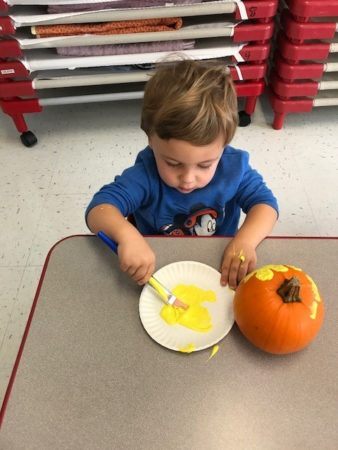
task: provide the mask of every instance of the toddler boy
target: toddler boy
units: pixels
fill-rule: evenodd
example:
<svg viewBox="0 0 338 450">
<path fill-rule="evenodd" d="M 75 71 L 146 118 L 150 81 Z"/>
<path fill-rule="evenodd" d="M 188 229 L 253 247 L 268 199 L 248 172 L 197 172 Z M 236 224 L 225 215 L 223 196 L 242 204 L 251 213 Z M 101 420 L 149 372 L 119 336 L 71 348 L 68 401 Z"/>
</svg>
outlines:
<svg viewBox="0 0 338 450">
<path fill-rule="evenodd" d="M 94 196 L 86 211 L 87 224 L 92 232 L 103 231 L 118 243 L 118 254 L 122 271 L 126 272 L 139 284 L 147 283 L 155 268 L 155 255 L 143 236 L 160 234 L 176 236 L 186 235 L 203 236 L 220 235 L 233 237 L 225 249 L 221 269 L 221 284 L 236 288 L 238 283 L 256 264 L 256 247 L 271 231 L 276 221 L 278 212 L 277 201 L 264 182 L 261 175 L 250 167 L 248 153 L 229 146 L 237 126 L 237 97 L 226 65 L 188 60 L 177 62 L 166 62 L 157 69 L 146 85 L 142 112 L 141 127 L 148 136 L 149 145 L 139 153 L 133 166 L 127 169 L 111 183 L 102 187 Z M 241 209 L 247 215 L 244 222 L 238 230 Z M 124 218 L 131 215 L 135 218 L 136 227 Z"/>
</svg>

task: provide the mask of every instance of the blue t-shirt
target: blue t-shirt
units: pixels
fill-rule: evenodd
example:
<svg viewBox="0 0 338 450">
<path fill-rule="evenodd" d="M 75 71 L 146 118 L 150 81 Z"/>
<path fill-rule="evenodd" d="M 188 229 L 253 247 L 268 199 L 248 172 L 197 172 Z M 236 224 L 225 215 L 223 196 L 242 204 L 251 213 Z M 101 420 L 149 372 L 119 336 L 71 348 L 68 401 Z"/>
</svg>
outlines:
<svg viewBox="0 0 338 450">
<path fill-rule="evenodd" d="M 111 183 L 104 186 L 95 194 L 86 211 L 86 216 L 93 207 L 104 203 L 113 205 L 119 209 L 124 216 L 133 215 L 138 229 L 144 235 L 166 234 L 171 235 L 193 235 L 206 236 L 215 235 L 232 236 L 237 232 L 241 209 L 246 214 L 255 204 L 265 204 L 269 205 L 278 211 L 277 201 L 259 173 L 249 166 L 249 156 L 247 152 L 227 146 L 224 150 L 213 178 L 206 187 L 195 190 L 188 194 L 184 194 L 164 183 L 159 176 L 152 149 L 148 146 L 138 154 L 135 164 L 126 170 Z"/>
</svg>

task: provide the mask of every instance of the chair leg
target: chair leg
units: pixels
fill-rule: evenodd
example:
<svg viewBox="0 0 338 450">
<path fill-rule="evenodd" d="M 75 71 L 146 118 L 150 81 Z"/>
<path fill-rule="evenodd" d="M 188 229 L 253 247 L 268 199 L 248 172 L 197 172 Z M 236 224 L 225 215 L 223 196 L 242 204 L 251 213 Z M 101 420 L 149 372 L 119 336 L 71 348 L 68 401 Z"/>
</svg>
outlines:
<svg viewBox="0 0 338 450">
<path fill-rule="evenodd" d="M 25 120 L 23 115 L 21 114 L 13 114 L 11 116 L 18 131 L 21 133 L 28 131 L 28 128 Z"/>
<path fill-rule="evenodd" d="M 285 113 L 280 113 L 276 112 L 274 114 L 274 118 L 273 123 L 272 125 L 274 129 L 278 130 L 282 129 L 286 115 Z"/>
<path fill-rule="evenodd" d="M 37 137 L 30 131 L 29 131 L 25 120 L 23 115 L 21 114 L 13 114 L 9 116 L 13 119 L 13 120 L 18 131 L 21 133 L 20 138 L 24 146 L 29 147 L 33 147 L 37 142 Z"/>
<path fill-rule="evenodd" d="M 251 97 L 247 97 L 246 100 L 245 108 L 245 112 L 250 115 L 254 113 L 256 105 L 257 100 L 257 96 L 253 96 Z"/>
</svg>

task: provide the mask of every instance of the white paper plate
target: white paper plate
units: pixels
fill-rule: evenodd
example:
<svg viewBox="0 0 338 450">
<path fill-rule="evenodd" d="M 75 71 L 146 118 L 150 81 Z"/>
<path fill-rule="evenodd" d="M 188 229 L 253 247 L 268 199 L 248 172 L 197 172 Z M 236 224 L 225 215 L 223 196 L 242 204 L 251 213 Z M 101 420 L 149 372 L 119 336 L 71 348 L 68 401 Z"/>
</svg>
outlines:
<svg viewBox="0 0 338 450">
<path fill-rule="evenodd" d="M 173 325 L 168 324 L 160 317 L 160 311 L 163 307 L 163 303 L 155 292 L 149 285 L 145 285 L 140 296 L 139 309 L 141 321 L 145 329 L 152 339 L 163 346 L 176 351 L 190 344 L 194 344 L 195 351 L 204 349 L 214 345 L 222 339 L 230 330 L 234 322 L 233 305 L 233 298 L 234 292 L 227 287 L 220 286 L 220 273 L 210 266 L 194 261 L 180 261 L 163 267 L 154 274 L 156 278 L 168 288 L 172 289 L 179 284 L 192 284 L 202 289 L 215 291 L 217 302 L 205 302 L 202 306 L 207 307 L 212 318 L 212 328 L 208 333 L 203 333 L 191 330 L 179 324 Z"/>
</svg>

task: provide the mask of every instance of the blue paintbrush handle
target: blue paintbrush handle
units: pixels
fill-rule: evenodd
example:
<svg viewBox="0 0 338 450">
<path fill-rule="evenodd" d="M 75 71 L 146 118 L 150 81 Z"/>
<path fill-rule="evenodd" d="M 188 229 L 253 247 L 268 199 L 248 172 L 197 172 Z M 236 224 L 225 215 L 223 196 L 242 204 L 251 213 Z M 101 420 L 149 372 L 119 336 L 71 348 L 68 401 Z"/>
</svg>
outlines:
<svg viewBox="0 0 338 450">
<path fill-rule="evenodd" d="M 97 235 L 116 255 L 117 253 L 117 243 L 114 241 L 109 237 L 102 231 L 98 231 Z"/>
<path fill-rule="evenodd" d="M 166 288 L 157 280 L 153 277 L 151 277 L 148 282 L 157 292 L 163 300 L 167 303 L 169 300 L 169 298 L 173 298 L 172 302 L 173 301 L 177 298 L 176 297 L 172 295 L 170 291 Z M 117 253 L 117 243 L 114 241 L 102 231 L 98 231 L 97 235 L 116 255 Z"/>
<path fill-rule="evenodd" d="M 187 306 L 178 300 L 175 295 L 172 294 L 170 290 L 169 290 L 164 286 L 156 279 L 152 276 L 148 281 L 148 283 L 158 294 L 163 301 L 167 304 L 179 306 L 184 307 L 186 310 Z M 97 235 L 116 255 L 118 246 L 116 242 L 106 235 L 103 231 L 99 231 Z"/>
</svg>

